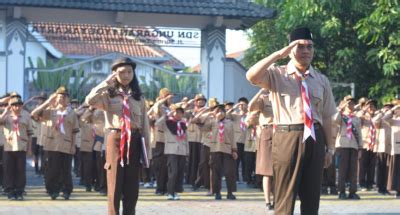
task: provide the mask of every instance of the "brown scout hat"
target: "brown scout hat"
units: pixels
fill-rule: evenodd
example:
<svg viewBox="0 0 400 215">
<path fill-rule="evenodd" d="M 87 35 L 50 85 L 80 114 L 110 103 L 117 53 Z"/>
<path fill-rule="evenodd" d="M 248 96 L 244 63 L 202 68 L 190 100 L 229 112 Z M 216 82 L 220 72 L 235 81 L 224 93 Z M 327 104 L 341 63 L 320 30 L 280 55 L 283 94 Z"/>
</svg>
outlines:
<svg viewBox="0 0 400 215">
<path fill-rule="evenodd" d="M 194 101 L 201 100 L 207 101 L 207 100 L 203 94 L 200 93 L 196 95 L 194 99 L 196 100 Z"/>
<path fill-rule="evenodd" d="M 160 89 L 159 93 L 159 97 L 164 98 L 171 94 L 171 91 L 167 88 L 164 88 Z"/>
<path fill-rule="evenodd" d="M 213 98 L 210 98 L 208 102 L 208 106 L 211 108 L 217 106 L 219 103 L 215 97 L 211 97 Z"/>
<path fill-rule="evenodd" d="M 113 71 L 118 67 L 128 65 L 132 66 L 132 68 L 134 71 L 136 67 L 136 63 L 131 60 L 130 58 L 126 57 L 120 57 L 122 58 L 115 59 L 112 64 L 111 66 L 111 70 Z"/>
<path fill-rule="evenodd" d="M 23 103 L 21 99 L 22 98 L 16 97 L 12 97 L 9 101 L 9 105 L 19 105 L 17 104 L 23 105 Z"/>
<path fill-rule="evenodd" d="M 10 98 L 12 98 L 16 97 L 21 98 L 21 97 L 18 93 L 14 91 L 15 92 L 11 92 L 9 95 Z"/>
<path fill-rule="evenodd" d="M 54 93 L 59 94 L 69 95 L 67 90 L 64 86 L 60 86 L 56 91 L 56 92 Z"/>
<path fill-rule="evenodd" d="M 371 105 L 371 104 L 375 106 L 376 108 L 378 103 L 377 100 L 373 99 L 368 99 L 370 100 L 366 101 L 365 105 Z"/>
</svg>

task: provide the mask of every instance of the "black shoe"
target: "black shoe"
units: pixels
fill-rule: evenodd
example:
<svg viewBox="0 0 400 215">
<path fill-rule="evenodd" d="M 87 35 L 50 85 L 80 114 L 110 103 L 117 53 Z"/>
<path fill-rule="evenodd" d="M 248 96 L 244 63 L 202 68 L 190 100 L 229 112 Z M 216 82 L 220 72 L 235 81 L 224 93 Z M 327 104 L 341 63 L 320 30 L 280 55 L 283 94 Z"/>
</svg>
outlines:
<svg viewBox="0 0 400 215">
<path fill-rule="evenodd" d="M 236 196 L 231 193 L 228 193 L 227 195 L 227 199 L 230 200 L 236 200 Z"/>
<path fill-rule="evenodd" d="M 52 200 L 56 200 L 59 195 L 58 193 L 51 193 L 50 196 Z"/>
<path fill-rule="evenodd" d="M 24 199 L 23 195 L 19 194 L 21 195 L 16 195 L 16 200 L 22 200 L 20 201 L 24 200 Z"/>
<path fill-rule="evenodd" d="M 197 191 L 200 187 L 196 185 L 195 185 L 193 186 L 192 186 L 191 190 L 193 191 Z"/>
<path fill-rule="evenodd" d="M 14 193 L 11 193 L 7 194 L 8 199 L 11 200 L 16 200 L 17 198 L 15 194 Z"/>
<path fill-rule="evenodd" d="M 103 196 L 107 196 L 107 191 L 105 190 L 101 190 L 100 189 L 99 194 Z"/>
<path fill-rule="evenodd" d="M 347 197 L 345 192 L 340 192 L 339 196 L 337 197 L 342 200 L 343 200 L 347 199 Z"/>
<path fill-rule="evenodd" d="M 163 196 L 165 193 L 161 191 L 156 190 L 155 195 Z"/>
<path fill-rule="evenodd" d="M 215 200 L 221 200 L 222 198 L 221 194 L 219 193 L 215 193 Z"/>
<path fill-rule="evenodd" d="M 274 208 L 273 204 L 269 203 L 266 203 L 267 210 L 273 210 Z"/>
<path fill-rule="evenodd" d="M 338 191 L 337 191 L 336 187 L 330 187 L 330 195 L 338 195 Z"/>
<path fill-rule="evenodd" d="M 63 196 L 65 200 L 69 200 L 70 198 L 70 194 L 66 193 L 63 193 Z"/>
<path fill-rule="evenodd" d="M 328 195 L 328 191 L 327 187 L 321 187 L 321 192 L 320 190 L 321 195 Z"/>
<path fill-rule="evenodd" d="M 348 197 L 348 199 L 355 200 L 360 200 L 359 194 L 358 196 L 356 193 L 350 193 Z"/>
<path fill-rule="evenodd" d="M 86 186 L 86 192 L 91 192 L 92 191 L 92 187 L 90 186 Z"/>
</svg>

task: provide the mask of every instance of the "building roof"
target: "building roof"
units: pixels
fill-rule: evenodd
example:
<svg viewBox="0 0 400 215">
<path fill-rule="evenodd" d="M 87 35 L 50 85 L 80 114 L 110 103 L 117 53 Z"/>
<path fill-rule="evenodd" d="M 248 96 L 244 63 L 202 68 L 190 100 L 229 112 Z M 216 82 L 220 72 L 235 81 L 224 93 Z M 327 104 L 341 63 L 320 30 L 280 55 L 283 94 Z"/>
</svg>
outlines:
<svg viewBox="0 0 400 215">
<path fill-rule="evenodd" d="M 133 39 L 119 34 L 95 34 L 91 35 L 87 34 L 83 35 L 78 33 L 73 33 L 54 36 L 54 34 L 50 34 L 46 32 L 40 32 L 44 39 L 42 42 L 49 43 L 56 49 L 64 55 L 68 57 L 83 57 L 103 55 L 109 53 L 122 53 L 136 58 L 154 61 L 162 64 L 163 65 L 168 65 L 175 69 L 182 69 L 185 67 L 183 63 L 167 52 L 163 49 L 156 45 L 143 44 L 139 42 L 133 42 Z M 84 27 L 86 28 L 97 27 L 93 24 L 75 24 L 53 23 L 34 23 L 32 27 L 37 28 L 43 28 L 50 29 L 48 28 L 60 29 L 62 33 L 68 28 Z M 101 25 L 102 29 L 110 28 L 114 27 Z M 119 41 L 117 42 L 111 42 L 113 41 Z"/>
<path fill-rule="evenodd" d="M 249 0 L 1 0 L 0 5 L 13 6 L 44 7 L 54 8 L 77 9 L 104 11 L 132 12 L 149 13 L 176 14 L 206 16 L 222 16 L 226 18 L 240 19 L 244 19 L 246 24 L 244 27 L 249 27 L 253 24 L 262 19 L 272 18 L 276 15 L 276 11 L 248 1 Z"/>
</svg>

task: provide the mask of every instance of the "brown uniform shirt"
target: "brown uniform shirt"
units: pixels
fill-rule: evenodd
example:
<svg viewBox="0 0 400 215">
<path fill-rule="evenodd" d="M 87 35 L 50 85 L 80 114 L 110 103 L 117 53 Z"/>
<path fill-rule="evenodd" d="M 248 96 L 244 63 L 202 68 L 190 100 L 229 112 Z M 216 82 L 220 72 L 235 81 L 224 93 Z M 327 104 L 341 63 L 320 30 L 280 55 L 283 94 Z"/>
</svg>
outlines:
<svg viewBox="0 0 400 215">
<path fill-rule="evenodd" d="M 210 147 L 212 134 L 211 129 L 212 128 L 208 126 L 204 127 L 204 125 L 208 119 L 207 114 L 208 113 L 207 111 L 195 117 L 191 120 L 191 123 L 194 123 L 198 125 L 200 130 L 201 139 L 201 143 L 206 146 Z"/>
<path fill-rule="evenodd" d="M 211 130 L 210 147 L 210 152 L 220 152 L 228 154 L 232 154 L 233 151 L 237 151 L 237 144 L 234 140 L 234 132 L 233 123 L 231 120 L 227 119 L 224 120 L 224 135 L 223 142 L 220 142 L 220 139 L 218 134 L 219 132 L 219 126 L 217 120 L 213 118 L 208 118 L 204 126 L 206 128 L 210 128 Z"/>
<path fill-rule="evenodd" d="M 390 125 L 390 154 L 393 155 L 400 154 L 400 116 L 396 115 L 398 116 L 394 115 L 391 111 L 388 112 L 384 114 L 386 115 L 381 115 L 382 119 L 382 121 Z"/>
<path fill-rule="evenodd" d="M 271 101 L 270 102 L 269 97 L 262 97 L 260 96 L 255 102 L 253 111 L 260 111 L 259 122 L 260 125 L 269 125 L 273 123 L 273 113 Z"/>
<path fill-rule="evenodd" d="M 302 108 L 302 103 L 300 86 L 300 82 L 295 75 L 296 69 L 293 63 L 289 62 L 286 66 L 279 66 L 275 64 L 271 65 L 266 71 L 260 86 L 269 90 L 270 92 L 269 96 L 272 106 L 274 118 L 274 123 L 278 125 L 295 124 L 303 124 L 304 122 Z M 318 72 L 312 67 L 312 66 L 311 65 L 306 73 L 308 73 L 306 80 L 311 97 L 311 106 L 314 122 L 318 122 L 322 125 L 327 136 L 331 136 L 331 124 L 324 123 L 324 120 L 330 120 L 336 112 L 336 107 L 329 81 L 326 76 Z M 328 144 L 332 149 L 334 145 L 330 138 L 327 138 Z"/>
<path fill-rule="evenodd" d="M 369 147 L 369 143 L 370 139 L 369 137 L 370 131 L 370 127 L 372 123 L 372 117 L 368 114 L 366 114 L 361 111 L 362 112 L 358 112 L 357 115 L 360 118 L 361 122 L 361 131 L 362 135 L 363 147 L 364 149 L 368 149 Z M 375 147 L 376 145 L 377 139 L 378 139 L 376 135 Z"/>
<path fill-rule="evenodd" d="M 93 123 L 92 125 L 93 119 L 92 121 L 93 114 L 90 110 L 86 109 L 82 116 L 81 116 L 79 120 L 80 134 L 80 139 L 81 143 L 80 147 L 80 151 L 85 152 L 91 152 L 93 151 L 94 143 L 94 137 L 95 133 Z"/>
<path fill-rule="evenodd" d="M 235 113 L 231 113 L 233 114 L 227 114 L 227 116 L 225 116 L 233 122 L 234 132 L 234 140 L 236 143 L 240 143 L 244 144 L 246 140 L 247 130 L 246 126 L 245 125 L 245 121 L 247 114 L 242 115 Z"/>
<path fill-rule="evenodd" d="M 2 145 L 3 147 L 6 141 L 6 139 L 4 135 L 4 127 L 1 123 L 0 126 L 0 148 Z M 4 110 L 0 110 L 0 114 L 2 114 Z"/>
<path fill-rule="evenodd" d="M 123 98 L 120 96 L 111 97 L 108 91 L 110 87 L 105 81 L 100 84 L 92 89 L 88 96 L 86 98 L 86 103 L 98 109 L 105 111 L 105 129 L 120 129 L 121 125 L 122 110 L 123 102 Z M 142 97 L 139 102 L 132 97 L 130 97 L 128 101 L 130 113 L 131 113 L 131 129 L 139 129 L 141 133 L 144 138 L 147 150 L 148 152 L 150 149 L 150 136 L 149 121 L 146 108 L 145 101 L 146 100 Z"/>
<path fill-rule="evenodd" d="M 187 134 L 189 143 L 190 142 L 196 142 L 200 143 L 201 141 L 201 137 L 202 137 L 200 128 L 199 128 L 198 124 L 194 123 L 191 121 L 198 111 L 196 111 L 194 109 L 187 111 L 185 114 L 185 118 L 187 119 L 188 123 Z"/>
<path fill-rule="evenodd" d="M 15 117 L 11 112 L 7 114 L 2 118 L 0 119 L 0 123 L 4 126 L 3 130 L 6 141 L 4 147 L 4 151 L 27 151 L 28 146 L 30 138 L 33 133 L 31 120 L 30 115 L 26 110 L 22 110 L 18 118 L 18 131 L 13 130 L 13 118 Z"/>
<path fill-rule="evenodd" d="M 249 152 L 256 152 L 258 144 L 258 138 L 257 140 L 258 133 L 259 121 L 260 115 L 261 115 L 259 111 L 254 111 L 250 113 L 249 113 L 246 118 L 246 124 L 247 128 L 245 145 L 244 150 L 244 151 Z"/>
<path fill-rule="evenodd" d="M 350 140 L 347 136 L 347 126 L 345 122 L 343 120 L 342 116 L 340 112 L 339 112 L 334 116 L 334 120 L 335 124 L 339 126 L 339 127 L 336 138 L 335 147 L 338 148 L 352 148 L 357 149 L 362 148 L 362 140 L 360 135 L 361 133 L 361 129 L 360 120 L 358 117 L 354 116 L 352 119 L 352 124 L 355 128 L 358 134 L 357 140 L 356 137 L 353 133 Z"/>
<path fill-rule="evenodd" d="M 162 127 L 164 136 L 165 144 L 164 153 L 166 154 L 177 155 L 188 156 L 189 154 L 189 147 L 187 139 L 187 136 L 184 140 L 180 141 L 178 140 L 176 135 L 175 135 L 167 128 L 166 121 L 166 117 L 164 116 L 162 117 L 156 121 L 156 126 Z"/>
<path fill-rule="evenodd" d="M 55 151 L 62 152 L 68 154 L 75 154 L 75 136 L 79 131 L 79 125 L 78 118 L 75 112 L 67 107 L 66 114 L 64 117 L 64 132 L 56 127 L 57 122 L 59 114 L 59 108 L 48 108 L 43 110 L 40 114 L 42 120 L 46 120 L 51 122 L 51 126 L 47 133 L 48 142 L 46 146 L 45 150 L 50 151 Z"/>
</svg>

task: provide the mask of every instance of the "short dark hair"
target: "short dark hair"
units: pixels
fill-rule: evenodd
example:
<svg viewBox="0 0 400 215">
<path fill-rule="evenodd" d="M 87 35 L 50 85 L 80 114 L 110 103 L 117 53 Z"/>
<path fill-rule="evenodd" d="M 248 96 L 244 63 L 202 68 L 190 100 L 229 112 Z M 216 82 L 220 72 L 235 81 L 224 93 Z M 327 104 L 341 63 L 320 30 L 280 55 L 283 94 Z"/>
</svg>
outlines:
<svg viewBox="0 0 400 215">
<path fill-rule="evenodd" d="M 249 103 L 247 98 L 243 97 L 242 97 L 238 99 L 238 102 L 243 102 L 247 104 Z"/>
<path fill-rule="evenodd" d="M 176 112 L 179 113 L 177 112 L 184 113 L 185 112 L 183 108 L 181 107 L 179 107 L 175 109 Z"/>
</svg>

